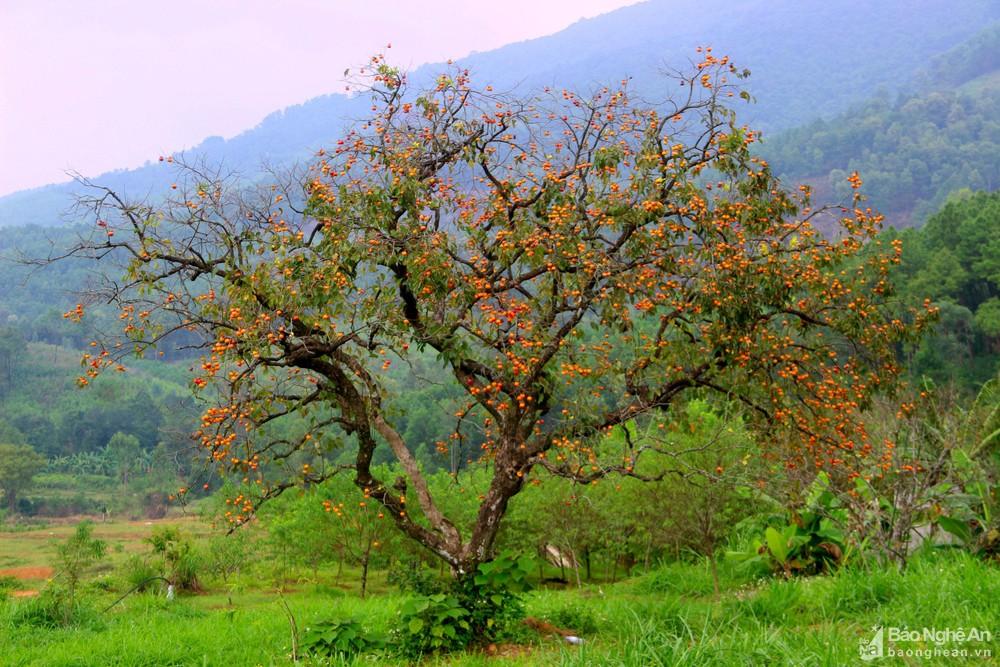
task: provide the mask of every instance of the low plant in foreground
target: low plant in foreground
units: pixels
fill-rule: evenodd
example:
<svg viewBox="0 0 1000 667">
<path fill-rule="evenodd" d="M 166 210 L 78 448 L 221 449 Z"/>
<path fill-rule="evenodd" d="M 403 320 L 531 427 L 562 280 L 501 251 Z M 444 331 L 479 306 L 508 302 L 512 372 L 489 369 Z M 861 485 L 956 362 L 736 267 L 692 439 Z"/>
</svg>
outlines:
<svg viewBox="0 0 1000 667">
<path fill-rule="evenodd" d="M 360 623 L 352 618 L 344 620 L 328 620 L 320 621 L 306 628 L 300 646 L 301 650 L 307 655 L 322 658 L 350 657 L 384 648 L 384 641 L 366 633 Z"/>
<path fill-rule="evenodd" d="M 846 534 L 839 526 L 847 518 L 838 498 L 830 489 L 829 479 L 825 473 L 820 473 L 813 484 L 803 509 L 791 512 L 779 522 L 766 526 L 762 539 L 756 537 L 745 551 L 727 553 L 729 558 L 751 569 L 762 569 L 781 574 L 787 578 L 797 574 L 815 574 L 833 571 L 844 561 L 847 544 Z"/>
<path fill-rule="evenodd" d="M 532 588 L 527 579 L 534 563 L 527 557 L 516 558 L 511 552 L 503 552 L 491 561 L 481 563 L 473 576 L 457 580 L 452 588 L 461 605 L 470 612 L 470 622 L 474 639 L 485 642 L 497 640 L 525 615 L 523 594 Z"/>
<path fill-rule="evenodd" d="M 452 651 L 463 648 L 469 644 L 473 637 L 469 611 L 463 607 L 455 596 L 440 593 L 416 598 L 407 601 L 401 609 L 400 624 L 395 633 L 400 652 L 407 657 L 418 657 L 427 653 Z"/>
<path fill-rule="evenodd" d="M 445 652 L 464 648 L 475 642 L 484 643 L 504 638 L 525 615 L 523 593 L 529 590 L 528 575 L 532 570 L 532 560 L 526 557 L 518 558 L 510 552 L 502 552 L 490 561 L 479 564 L 475 572 L 455 580 L 448 591 L 416 597 L 405 603 L 401 611 L 400 625 L 395 634 L 402 654 L 412 657 L 435 652 Z"/>
</svg>

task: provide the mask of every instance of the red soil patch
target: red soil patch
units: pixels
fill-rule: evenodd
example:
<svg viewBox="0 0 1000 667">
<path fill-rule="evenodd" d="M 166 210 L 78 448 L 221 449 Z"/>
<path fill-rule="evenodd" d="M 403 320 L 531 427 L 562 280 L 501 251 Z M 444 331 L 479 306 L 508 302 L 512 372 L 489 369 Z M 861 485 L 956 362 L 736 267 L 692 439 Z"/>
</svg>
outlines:
<svg viewBox="0 0 1000 667">
<path fill-rule="evenodd" d="M 41 580 L 50 578 L 54 572 L 51 567 L 41 566 L 23 567 L 0 570 L 0 576 L 11 576 L 23 580 Z"/>
<path fill-rule="evenodd" d="M 573 630 L 559 628 L 546 621 L 532 617 L 526 617 L 523 622 L 527 626 L 535 630 L 540 634 L 545 636 L 558 635 L 563 637 L 572 636 L 576 634 Z"/>
<path fill-rule="evenodd" d="M 12 597 L 17 598 L 23 598 L 34 597 L 39 595 L 39 591 L 35 590 L 23 590 L 19 591 L 15 591 L 12 593 Z"/>
</svg>

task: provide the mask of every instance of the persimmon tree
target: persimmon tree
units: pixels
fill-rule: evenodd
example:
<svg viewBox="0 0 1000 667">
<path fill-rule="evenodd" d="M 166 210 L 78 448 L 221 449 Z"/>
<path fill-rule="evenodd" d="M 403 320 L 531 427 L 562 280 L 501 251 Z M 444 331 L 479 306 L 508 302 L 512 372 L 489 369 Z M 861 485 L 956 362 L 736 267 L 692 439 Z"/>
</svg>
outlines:
<svg viewBox="0 0 1000 667">
<path fill-rule="evenodd" d="M 338 497 L 343 499 L 324 500 L 322 504 L 324 510 L 331 516 L 339 534 L 337 540 L 342 556 L 360 567 L 360 595 L 363 599 L 366 595 L 369 569 L 388 538 L 389 523 L 384 511 L 365 495 L 359 499 L 353 494 L 345 492 Z"/>
<path fill-rule="evenodd" d="M 252 490 L 233 499 L 230 521 L 245 521 L 263 501 L 296 484 L 315 483 L 348 467 L 363 495 L 380 504 L 402 532 L 444 559 L 458 576 L 488 559 L 507 506 L 538 468 L 588 483 L 612 473 L 638 476 L 637 459 L 665 449 L 665 441 L 628 427 L 696 392 L 715 392 L 746 404 L 754 427 L 797 444 L 782 451 L 788 466 L 852 471 L 852 462 L 875 451 L 857 416 L 874 392 L 890 388 L 897 373 L 894 346 L 917 328 L 892 316 L 888 268 L 899 260 L 900 247 L 876 248 L 880 219 L 856 197 L 844 206 L 813 208 L 807 187 L 789 193 L 751 149 L 759 135 L 738 123 L 727 103 L 746 96 L 738 86 L 744 73 L 707 49 L 691 72 L 663 79 L 677 91 L 667 100 L 644 101 L 631 97 L 626 83 L 588 95 L 547 90 L 528 98 L 474 86 L 467 71 L 452 67 L 425 89 L 413 92 L 406 76 L 377 56 L 365 72 L 372 113 L 299 175 L 252 189 L 189 164 L 166 201 L 145 204 L 99 186 L 86 201 L 97 225 L 71 254 L 128 264 L 102 294 L 121 309 L 125 338 L 97 341 L 80 384 L 182 331 L 205 349 L 195 386 L 208 403 L 197 437 L 212 462 L 246 477 Z M 440 510 L 413 452 L 420 443 L 405 442 L 394 425 L 385 370 L 418 354 L 435 354 L 466 401 L 455 415 L 453 440 L 438 447 L 477 442 L 491 477 L 471 526 L 462 527 Z M 350 464 L 290 464 L 297 452 L 324 453 L 336 442 L 353 452 Z M 390 450 L 403 475 L 390 483 L 372 469 L 379 448 Z M 600 451 L 596 443 L 616 425 L 628 432 L 617 452 Z M 280 420 L 296 420 L 295 437 L 274 437 Z M 817 233 L 820 218 L 835 233 Z"/>
</svg>

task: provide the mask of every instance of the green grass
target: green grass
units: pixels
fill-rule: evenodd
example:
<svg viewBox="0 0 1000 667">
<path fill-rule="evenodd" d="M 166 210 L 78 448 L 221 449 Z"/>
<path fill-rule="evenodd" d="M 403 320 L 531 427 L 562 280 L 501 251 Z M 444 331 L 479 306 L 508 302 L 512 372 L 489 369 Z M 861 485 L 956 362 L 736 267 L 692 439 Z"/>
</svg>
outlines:
<svg viewBox="0 0 1000 667">
<path fill-rule="evenodd" d="M 0 569 L 44 566 L 49 565 L 55 553 L 55 544 L 69 537 L 78 522 L 77 518 L 65 519 L 50 519 L 36 525 L 28 525 L 12 531 L 6 526 L 0 534 Z M 180 526 L 185 533 L 197 536 L 206 534 L 208 527 L 194 517 L 175 517 L 161 520 L 119 521 L 102 522 L 98 519 L 94 520 L 94 537 L 106 541 L 108 545 L 108 565 L 116 566 L 129 554 L 149 549 L 142 540 L 150 535 L 154 527 L 168 525 Z"/>
<path fill-rule="evenodd" d="M 671 564 L 645 576 L 617 584 L 532 592 L 527 599 L 528 614 L 564 627 L 585 626 L 583 646 L 570 646 L 559 639 L 525 636 L 526 646 L 500 646 L 498 656 L 475 653 L 434 657 L 423 663 L 430 665 L 690 666 L 729 665 L 858 665 L 858 639 L 870 637 L 872 626 L 995 628 L 1000 615 L 1000 569 L 958 552 L 919 555 L 903 574 L 890 569 L 846 570 L 831 576 L 794 580 L 747 581 L 725 567 L 721 573 L 722 591 L 717 597 L 702 564 Z M 170 603 L 153 595 L 134 595 L 105 615 L 97 611 L 117 595 L 94 591 L 89 596 L 90 610 L 74 628 L 42 629 L 14 622 L 23 599 L 0 603 L 0 665 L 53 667 L 197 665 L 291 665 L 291 631 L 278 594 L 260 573 L 243 576 L 232 608 L 218 585 L 205 595 L 185 596 Z M 304 579 L 282 593 L 301 629 L 323 618 L 357 618 L 370 633 L 388 634 L 404 597 L 390 591 L 379 575 L 374 582 L 375 594 L 364 600 L 326 580 L 318 584 Z M 342 664 L 406 664 L 385 654 L 364 656 Z M 939 662 L 921 659 L 920 664 L 955 664 L 953 657 Z"/>
</svg>

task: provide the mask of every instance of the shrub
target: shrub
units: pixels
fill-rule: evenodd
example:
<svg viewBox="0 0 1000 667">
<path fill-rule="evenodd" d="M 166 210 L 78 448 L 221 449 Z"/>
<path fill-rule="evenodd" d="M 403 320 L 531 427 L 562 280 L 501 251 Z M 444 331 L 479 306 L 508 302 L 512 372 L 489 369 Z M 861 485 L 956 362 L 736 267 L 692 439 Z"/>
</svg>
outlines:
<svg viewBox="0 0 1000 667">
<path fill-rule="evenodd" d="M 56 547 L 55 571 L 58 578 L 63 584 L 61 588 L 51 587 L 47 591 L 52 594 L 54 600 L 61 604 L 66 624 L 70 623 L 77 610 L 76 593 L 82 578 L 89 568 L 104 558 L 107 546 L 105 542 L 93 537 L 93 524 L 87 520 L 77 524 L 75 531 L 67 540 Z"/>
<path fill-rule="evenodd" d="M 96 591 L 104 593 L 109 593 L 117 590 L 116 586 L 117 582 L 112 577 L 105 573 L 104 573 L 87 582 L 87 590 Z"/>
<path fill-rule="evenodd" d="M 759 572 L 765 568 L 774 573 L 781 573 L 787 578 L 797 574 L 811 575 L 833 571 L 842 564 L 847 546 L 846 536 L 840 526 L 845 523 L 847 515 L 839 498 L 829 490 L 830 484 L 828 476 L 822 471 L 813 482 L 804 509 L 790 512 L 783 519 L 766 526 L 763 536 L 755 538 L 743 552 L 727 552 L 727 558 L 741 564 L 744 570 Z"/>
<path fill-rule="evenodd" d="M 15 626 L 26 626 L 36 628 L 53 628 L 58 627 L 64 623 L 65 617 L 64 601 L 61 596 L 47 589 L 39 596 L 22 600 L 15 605 L 11 617 L 11 623 Z"/>
<path fill-rule="evenodd" d="M 465 647 L 474 641 L 491 642 L 511 634 L 525 614 L 522 593 L 529 589 L 527 578 L 533 566 L 530 558 L 516 558 L 509 552 L 502 552 L 491 561 L 480 564 L 475 572 L 453 581 L 447 592 L 436 592 L 420 596 L 408 602 L 402 610 L 402 627 L 396 632 L 403 654 L 413 657 L 430 652 L 447 651 Z M 428 577 L 418 568 L 407 568 L 411 571 L 397 576 L 396 585 L 435 589 L 442 584 L 436 578 Z"/>
<path fill-rule="evenodd" d="M 532 568 L 532 560 L 526 557 L 517 558 L 510 552 L 504 551 L 491 561 L 480 563 L 474 576 L 461 578 L 454 583 L 452 589 L 462 605 L 470 614 L 469 620 L 473 638 L 483 642 L 493 641 L 503 636 L 514 624 L 525 616 L 522 594 L 530 589 L 528 575 Z"/>
<path fill-rule="evenodd" d="M 85 626 L 95 629 L 101 629 L 104 624 L 103 620 L 95 610 L 88 606 L 80 603 L 69 595 L 66 587 L 50 586 L 42 591 L 39 596 L 24 599 L 14 603 L 10 617 L 10 625 L 35 628 L 55 628 L 70 625 Z"/>
<path fill-rule="evenodd" d="M 162 568 L 141 555 L 131 555 L 122 566 L 122 574 L 126 587 L 131 590 L 142 592 L 148 590 L 158 583 L 156 578 L 163 576 Z"/>
<path fill-rule="evenodd" d="M 156 530 L 145 541 L 151 545 L 153 553 L 163 558 L 166 572 L 166 577 L 177 589 L 193 591 L 202 590 L 198 578 L 198 573 L 202 565 L 200 556 L 195 550 L 191 542 L 183 537 L 178 529 L 174 527 L 165 527 Z"/>
<path fill-rule="evenodd" d="M 469 644 L 472 638 L 472 627 L 470 623 L 470 613 L 455 596 L 440 593 L 435 595 L 416 597 L 405 602 L 400 611 L 400 625 L 396 631 L 399 649 L 406 657 L 417 658 L 427 653 L 456 650 L 463 648 Z"/>
<path fill-rule="evenodd" d="M 360 623 L 352 619 L 345 620 L 326 620 L 320 621 L 306 628 L 301 643 L 301 647 L 304 653 L 314 657 L 329 659 L 339 657 L 348 657 L 382 648 L 385 642 L 366 635 Z"/>
</svg>

